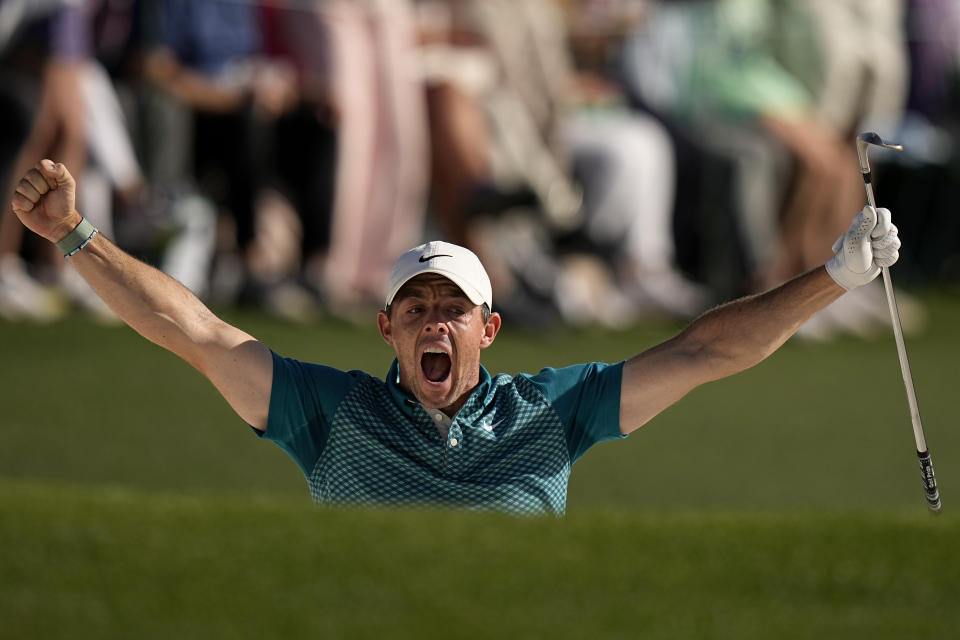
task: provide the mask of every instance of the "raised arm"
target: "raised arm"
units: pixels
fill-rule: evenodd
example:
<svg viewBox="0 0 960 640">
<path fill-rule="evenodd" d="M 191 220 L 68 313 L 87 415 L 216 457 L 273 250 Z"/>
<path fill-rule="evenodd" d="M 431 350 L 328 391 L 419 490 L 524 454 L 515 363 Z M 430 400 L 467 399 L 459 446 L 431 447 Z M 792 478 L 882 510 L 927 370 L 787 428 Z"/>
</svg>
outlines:
<svg viewBox="0 0 960 640">
<path fill-rule="evenodd" d="M 638 428 L 699 385 L 740 372 L 760 362 L 775 351 L 812 316 L 838 298 L 846 291 L 869 282 L 880 273 L 880 267 L 892 265 L 897 259 L 900 242 L 887 210 L 867 207 L 856 216 L 850 228 L 834 245 L 835 257 L 826 264 L 794 278 L 772 290 L 728 303 L 703 314 L 675 337 L 631 358 L 624 366 L 621 394 L 620 424 L 622 433 L 628 433 Z"/>
<path fill-rule="evenodd" d="M 272 359 L 268 349 L 248 334 L 220 320 L 184 286 L 158 270 L 131 257 L 98 233 L 84 247 L 69 258 L 71 264 L 120 318 L 144 337 L 181 357 L 209 379 L 241 418 L 259 430 L 265 430 L 272 382 Z M 17 186 L 11 208 L 25 226 L 51 242 L 59 242 L 77 228 L 83 219 L 75 208 L 75 182 L 64 165 L 43 160 L 27 173 Z"/>
</svg>

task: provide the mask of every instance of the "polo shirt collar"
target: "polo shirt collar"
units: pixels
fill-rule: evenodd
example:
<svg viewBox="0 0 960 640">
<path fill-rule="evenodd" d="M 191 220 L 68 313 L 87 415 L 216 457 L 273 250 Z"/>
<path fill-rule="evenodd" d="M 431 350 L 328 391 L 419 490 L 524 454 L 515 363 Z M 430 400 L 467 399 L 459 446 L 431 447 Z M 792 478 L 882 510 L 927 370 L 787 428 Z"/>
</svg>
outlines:
<svg viewBox="0 0 960 640">
<path fill-rule="evenodd" d="M 402 389 L 399 384 L 399 366 L 398 361 L 395 357 L 386 376 L 386 384 L 395 405 L 409 418 L 413 418 L 415 409 L 420 403 L 411 395 Z M 479 383 L 471 393 L 461 410 L 467 409 L 478 398 L 482 399 L 486 397 L 491 385 L 491 376 L 484 366 L 480 363 Z"/>
</svg>

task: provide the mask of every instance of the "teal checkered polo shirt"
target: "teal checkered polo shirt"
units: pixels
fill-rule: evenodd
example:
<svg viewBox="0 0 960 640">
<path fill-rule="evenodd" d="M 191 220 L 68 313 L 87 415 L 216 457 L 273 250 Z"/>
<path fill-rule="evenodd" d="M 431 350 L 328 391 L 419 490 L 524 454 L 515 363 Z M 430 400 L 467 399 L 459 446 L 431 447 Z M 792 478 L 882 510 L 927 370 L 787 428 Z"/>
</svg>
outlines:
<svg viewBox="0 0 960 640">
<path fill-rule="evenodd" d="M 442 436 L 426 409 L 397 385 L 397 364 L 395 360 L 385 381 L 359 371 L 343 371 L 274 355 L 274 370 L 268 425 L 262 436 L 279 444 L 297 463 L 305 475 L 313 500 L 319 503 L 445 505 L 522 514 L 564 514 L 570 466 L 594 443 L 619 437 L 619 405 L 622 364 L 591 363 L 556 369 L 548 368 L 535 375 L 491 375 L 481 366 L 480 383 L 454 418 L 446 437 Z"/>
</svg>

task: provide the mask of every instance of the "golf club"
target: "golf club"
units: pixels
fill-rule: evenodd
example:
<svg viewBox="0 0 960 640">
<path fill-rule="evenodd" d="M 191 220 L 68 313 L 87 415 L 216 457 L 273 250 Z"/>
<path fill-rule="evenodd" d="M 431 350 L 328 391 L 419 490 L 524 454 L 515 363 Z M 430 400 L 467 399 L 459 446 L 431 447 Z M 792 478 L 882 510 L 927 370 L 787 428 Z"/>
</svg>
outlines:
<svg viewBox="0 0 960 640">
<path fill-rule="evenodd" d="M 888 268 L 884 266 L 881 271 L 894 333 L 897 350 L 908 402 L 927 503 L 932 512 L 939 512 L 942 507 L 931 458 L 925 439 L 904 340 L 898 309 Z M 903 150 L 901 145 L 886 143 L 876 132 L 864 132 L 857 135 L 856 144 L 859 164 L 866 191 L 868 204 L 875 209 L 876 205 L 872 185 L 872 177 L 868 157 L 869 146 L 874 146 L 895 150 Z"/>
</svg>

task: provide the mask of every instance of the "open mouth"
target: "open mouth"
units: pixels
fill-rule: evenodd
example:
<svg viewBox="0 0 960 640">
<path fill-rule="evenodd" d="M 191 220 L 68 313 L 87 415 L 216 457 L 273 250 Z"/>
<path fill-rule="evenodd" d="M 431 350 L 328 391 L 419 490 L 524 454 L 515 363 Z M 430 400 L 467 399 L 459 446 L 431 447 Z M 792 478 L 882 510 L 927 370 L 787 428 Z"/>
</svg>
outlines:
<svg viewBox="0 0 960 640">
<path fill-rule="evenodd" d="M 449 376 L 451 368 L 451 360 L 449 355 L 439 350 L 428 349 L 421 355 L 421 367 L 423 374 L 428 381 L 437 383 L 443 381 Z"/>
</svg>

